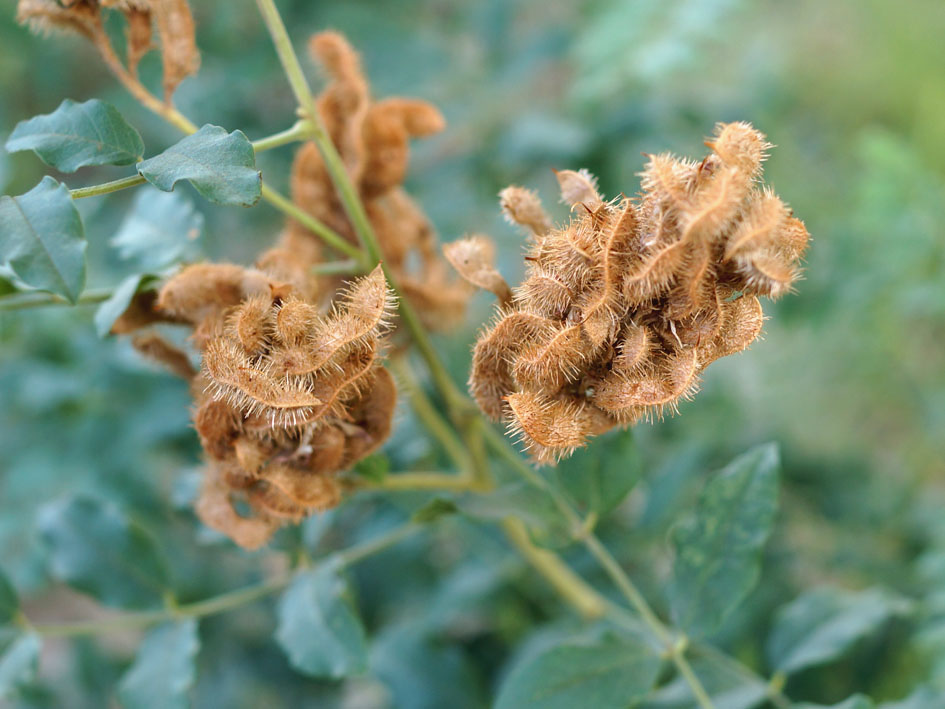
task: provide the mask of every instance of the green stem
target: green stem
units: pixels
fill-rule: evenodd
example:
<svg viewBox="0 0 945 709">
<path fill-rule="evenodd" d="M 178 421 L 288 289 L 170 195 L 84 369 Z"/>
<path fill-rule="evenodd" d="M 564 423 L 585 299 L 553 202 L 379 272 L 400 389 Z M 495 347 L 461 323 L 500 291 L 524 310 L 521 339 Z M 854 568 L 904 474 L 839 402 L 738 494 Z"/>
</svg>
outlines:
<svg viewBox="0 0 945 709">
<path fill-rule="evenodd" d="M 0 297 L 0 312 L 54 305 L 65 305 L 69 306 L 99 303 L 104 301 L 111 297 L 113 291 L 104 289 L 86 291 L 80 295 L 78 301 L 74 304 L 61 296 L 55 294 L 35 292 L 15 293 Z"/>
<path fill-rule="evenodd" d="M 358 262 L 352 259 L 342 261 L 326 262 L 316 264 L 310 268 L 310 272 L 314 275 L 330 276 L 337 275 L 359 275 L 365 272 Z"/>
<path fill-rule="evenodd" d="M 309 214 L 285 197 L 271 188 L 264 182 L 262 186 L 262 198 L 290 217 L 298 222 L 303 226 L 316 234 L 329 246 L 362 264 L 367 268 L 367 264 L 360 250 L 324 224 Z"/>
<path fill-rule="evenodd" d="M 689 664 L 684 652 L 689 640 L 683 636 L 678 636 L 674 642 L 674 635 L 660 620 L 642 594 L 599 539 L 581 522 L 581 518 L 571 505 L 559 492 L 522 460 L 505 438 L 492 427 L 484 427 L 483 432 L 487 442 L 529 482 L 547 493 L 565 517 L 575 534 L 601 566 L 653 634 L 667 649 L 681 676 L 685 679 L 702 709 L 710 709 L 714 706 L 709 696 Z"/>
<path fill-rule="evenodd" d="M 461 492 L 471 489 L 472 481 L 469 476 L 462 474 L 415 472 L 388 474 L 381 482 L 365 482 L 359 486 L 365 489 L 380 489 L 388 491 L 411 491 L 428 490 Z"/>
<path fill-rule="evenodd" d="M 391 359 L 390 365 L 397 378 L 406 386 L 410 395 L 412 407 L 420 420 L 441 444 L 447 453 L 460 470 L 469 476 L 473 477 L 473 461 L 469 453 L 450 425 L 440 414 L 426 395 L 404 356 Z"/>
<path fill-rule="evenodd" d="M 78 199 L 111 193 L 124 189 L 144 184 L 146 180 L 142 175 L 133 175 L 106 183 L 70 190 L 70 194 L 73 199 Z"/>
<path fill-rule="evenodd" d="M 300 119 L 291 127 L 283 131 L 258 140 L 252 143 L 254 150 L 257 154 L 261 152 L 269 150 L 301 140 L 307 139 L 311 135 L 312 125 L 308 120 Z"/>
<path fill-rule="evenodd" d="M 184 618 L 200 618 L 228 611 L 265 597 L 289 585 L 299 570 L 282 574 L 257 584 L 218 595 L 214 597 L 193 603 L 180 605 L 162 610 L 123 614 L 113 618 L 87 622 L 38 625 L 25 621 L 34 631 L 44 636 L 55 637 L 73 637 L 144 628 L 161 622 Z M 370 556 L 398 543 L 418 531 L 421 527 L 413 523 L 409 523 L 375 538 L 355 545 L 332 556 L 342 566 L 351 566 Z"/>
</svg>

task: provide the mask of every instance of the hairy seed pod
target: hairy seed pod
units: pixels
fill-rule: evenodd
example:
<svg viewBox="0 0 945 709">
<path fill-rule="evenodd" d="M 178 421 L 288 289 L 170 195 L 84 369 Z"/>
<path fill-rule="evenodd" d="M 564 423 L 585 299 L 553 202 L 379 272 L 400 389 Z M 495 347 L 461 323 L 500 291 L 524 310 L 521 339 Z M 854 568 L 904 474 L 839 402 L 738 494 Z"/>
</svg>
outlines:
<svg viewBox="0 0 945 709">
<path fill-rule="evenodd" d="M 759 334 L 764 321 L 757 295 L 776 297 L 788 291 L 799 275 L 798 262 L 808 243 L 807 231 L 770 190 L 757 185 L 768 144 L 763 135 L 745 123 L 717 125 L 710 154 L 700 161 L 679 159 L 669 154 L 648 156 L 639 199 L 603 201 L 594 178 L 585 171 L 558 171 L 564 200 L 574 207 L 569 224 L 546 230 L 528 249 L 525 280 L 514 290 L 512 300 L 480 336 L 474 351 L 469 390 L 489 418 L 506 418 L 537 462 L 551 462 L 583 444 L 585 438 L 617 425 L 624 426 L 676 412 L 679 403 L 696 393 L 700 372 L 714 360 L 745 349 Z M 528 195 L 529 204 L 538 204 L 537 197 L 519 187 L 503 192 L 502 208 L 509 216 L 508 195 Z"/>
</svg>

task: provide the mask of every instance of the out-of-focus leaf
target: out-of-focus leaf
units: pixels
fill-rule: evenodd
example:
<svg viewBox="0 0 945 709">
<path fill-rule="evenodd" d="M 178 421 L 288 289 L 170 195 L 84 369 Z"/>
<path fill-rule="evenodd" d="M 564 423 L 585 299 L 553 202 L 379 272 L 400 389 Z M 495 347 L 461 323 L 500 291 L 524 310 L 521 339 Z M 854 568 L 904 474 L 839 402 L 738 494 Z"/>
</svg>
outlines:
<svg viewBox="0 0 945 709">
<path fill-rule="evenodd" d="M 615 508 L 633 488 L 640 478 L 641 466 L 631 430 L 617 432 L 577 452 L 572 457 L 562 461 L 554 468 L 554 475 L 558 485 L 576 502 L 583 512 L 603 517 Z"/>
<path fill-rule="evenodd" d="M 149 274 L 134 274 L 123 280 L 115 289 L 108 299 L 99 305 L 93 318 L 97 334 L 101 337 L 106 337 L 117 319 L 126 311 L 136 293 L 147 288 L 157 280 L 156 276 Z"/>
<path fill-rule="evenodd" d="M 195 661 L 200 645 L 197 630 L 197 620 L 189 619 L 162 625 L 150 631 L 144 639 L 138 651 L 135 661 L 122 678 L 117 692 L 122 705 L 127 709 L 184 709 L 190 705 L 188 693 L 194 683 L 196 675 Z"/>
<path fill-rule="evenodd" d="M 856 694 L 839 703 L 832 705 L 824 705 L 812 703 L 799 703 L 793 705 L 794 709 L 874 709 L 875 705 L 873 701 L 867 696 L 860 694 Z"/>
<path fill-rule="evenodd" d="M 608 635 L 593 643 L 574 641 L 557 644 L 527 659 L 512 669 L 500 688 L 495 709 L 572 709 L 577 706 L 586 706 L 598 709 L 623 709 L 646 696 L 656 682 L 663 662 L 659 655 L 648 645 L 631 636 Z"/>
<path fill-rule="evenodd" d="M 905 698 L 901 700 L 884 702 L 878 705 L 880 709 L 939 709 L 945 705 L 945 691 L 934 689 L 929 686 L 920 686 Z"/>
<path fill-rule="evenodd" d="M 467 493 L 456 498 L 457 506 L 462 513 L 474 518 L 492 521 L 499 521 L 511 516 L 523 521 L 534 541 L 539 545 L 554 548 L 564 547 L 573 542 L 573 536 L 551 498 L 547 493 L 530 484 L 523 482 L 508 483 L 486 493 Z"/>
<path fill-rule="evenodd" d="M 768 695 L 768 687 L 765 682 L 732 666 L 732 664 L 714 656 L 699 656 L 690 660 L 691 667 L 716 707 L 728 709 L 751 709 L 763 703 Z M 677 677 L 672 682 L 653 693 L 641 707 L 641 709 L 696 709 L 698 705 L 689 685 L 682 677 Z"/>
<path fill-rule="evenodd" d="M 454 514 L 459 510 L 455 502 L 444 497 L 435 497 L 414 513 L 410 519 L 420 524 L 427 524 L 435 521 L 444 516 Z"/>
<path fill-rule="evenodd" d="M 435 641 L 420 624 L 411 623 L 386 628 L 372 643 L 370 658 L 370 669 L 387 687 L 393 696 L 392 706 L 414 709 L 481 709 L 486 704 L 475 669 L 463 652 L 457 646 Z"/>
<path fill-rule="evenodd" d="M 10 622 L 16 617 L 19 610 L 19 599 L 15 589 L 4 572 L 0 568 L 0 625 Z"/>
<path fill-rule="evenodd" d="M 113 106 L 95 98 L 79 104 L 67 98 L 50 114 L 40 115 L 18 123 L 6 143 L 6 150 L 13 152 L 32 149 L 47 164 L 62 172 L 73 172 L 84 166 L 103 165 L 129 165 L 141 160 L 144 152 L 144 145 L 140 135 Z"/>
<path fill-rule="evenodd" d="M 192 135 L 186 137 L 160 154 L 136 164 L 138 172 L 159 189 L 168 192 L 174 189 L 177 182 L 184 180 L 190 181 L 200 194 L 210 201 L 218 204 L 252 206 L 258 201 L 261 195 L 261 176 L 255 165 L 255 154 L 252 145 L 245 135 L 239 130 L 229 133 L 221 127 L 208 124 Z"/>
<path fill-rule="evenodd" d="M 769 662 L 778 671 L 788 674 L 813 666 L 829 662 L 843 655 L 859 640 L 878 630 L 893 616 L 909 610 L 905 601 L 878 589 L 853 592 L 830 588 L 821 588 L 806 592 L 784 607 L 778 614 L 766 647 Z"/>
<path fill-rule="evenodd" d="M 49 549 L 51 571 L 55 577 L 111 606 L 138 608 L 159 605 L 169 584 L 167 567 L 152 537 L 109 502 L 82 496 L 75 496 L 43 506 L 39 514 L 39 528 L 41 536 Z"/>
<path fill-rule="evenodd" d="M 86 270 L 85 255 L 87 244 L 81 218 L 66 187 L 52 178 L 47 176 L 29 192 L 16 197 L 6 196 L 0 197 L 0 262 L 7 263 L 16 275 L 28 286 L 61 295 L 75 304 L 84 286 Z"/>
<path fill-rule="evenodd" d="M 41 643 L 41 639 L 37 634 L 29 632 L 19 632 L 9 628 L 0 630 L 0 700 L 9 698 L 15 694 L 19 688 L 31 681 L 36 673 Z"/>
<path fill-rule="evenodd" d="M 384 453 L 377 453 L 369 456 L 359 461 L 354 468 L 354 472 L 360 476 L 373 482 L 380 482 L 390 473 L 390 460 Z"/>
<path fill-rule="evenodd" d="M 305 674 L 316 677 L 339 678 L 363 672 L 367 665 L 367 648 L 364 628 L 347 595 L 347 586 L 336 563 L 327 561 L 314 570 L 300 573 L 294 579 L 280 600 L 278 608 L 278 624 L 276 639 L 289 658 L 293 667 Z"/>
<path fill-rule="evenodd" d="M 674 528 L 671 535 L 676 551 L 673 579 L 669 591 L 671 605 L 678 624 L 692 634 L 703 635 L 713 632 L 754 586 L 758 579 L 761 551 L 771 531 L 777 508 L 779 459 L 776 447 L 771 443 L 756 448 L 735 459 L 708 484 L 701 497 L 694 518 L 686 519 Z"/>
<path fill-rule="evenodd" d="M 112 245 L 118 248 L 121 258 L 133 261 L 143 269 L 161 269 L 184 260 L 194 260 L 198 254 L 197 241 L 203 229 L 204 217 L 195 207 L 192 201 L 175 192 L 168 193 L 149 188 L 142 188 L 112 241 Z"/>
</svg>

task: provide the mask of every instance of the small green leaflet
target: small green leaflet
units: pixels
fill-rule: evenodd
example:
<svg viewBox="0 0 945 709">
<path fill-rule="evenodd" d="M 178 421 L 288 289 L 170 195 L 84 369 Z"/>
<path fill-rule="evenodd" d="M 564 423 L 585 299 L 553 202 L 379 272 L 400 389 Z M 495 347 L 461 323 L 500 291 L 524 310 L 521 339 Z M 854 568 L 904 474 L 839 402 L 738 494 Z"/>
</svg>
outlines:
<svg viewBox="0 0 945 709">
<path fill-rule="evenodd" d="M 716 630 L 723 620 L 747 595 L 757 582 L 760 571 L 760 554 L 773 526 L 777 507 L 779 459 L 777 449 L 772 443 L 755 448 L 734 460 L 708 483 L 699 501 L 694 518 L 685 519 L 674 527 L 671 536 L 676 552 L 673 577 L 669 590 L 671 606 L 678 625 L 694 635 L 706 635 Z"/>
<path fill-rule="evenodd" d="M 195 209 L 193 202 L 180 194 L 163 192 L 149 187 L 141 187 L 138 192 L 132 205 L 111 244 L 119 249 L 121 259 L 131 260 L 142 270 L 158 270 L 182 261 L 195 261 L 199 255 L 197 242 L 203 230 L 204 220 L 203 215 Z"/>
<path fill-rule="evenodd" d="M 185 709 L 190 706 L 188 694 L 196 679 L 195 659 L 200 647 L 196 620 L 188 619 L 162 625 L 150 631 L 144 639 L 138 651 L 135 661 L 122 678 L 118 690 L 118 695 L 122 706 L 126 709 Z"/>
<path fill-rule="evenodd" d="M 134 274 L 123 280 L 115 289 L 109 299 L 100 304 L 94 316 L 94 322 L 97 334 L 101 337 L 106 337 L 117 319 L 126 311 L 135 295 L 141 290 L 145 290 L 157 281 L 157 277 L 150 274 Z"/>
<path fill-rule="evenodd" d="M 131 608 L 144 608 L 160 606 L 169 584 L 167 567 L 152 537 L 111 503 L 84 496 L 76 496 L 48 504 L 40 510 L 38 522 L 41 537 L 49 549 L 50 567 L 54 577 L 94 597 L 106 605 Z"/>
<path fill-rule="evenodd" d="M 63 296 L 72 303 L 77 302 L 85 283 L 86 268 L 85 255 L 87 244 L 81 219 L 67 188 L 48 175 L 29 192 L 16 197 L 0 196 L 0 262 L 7 264 L 24 283 L 34 288 Z"/>
<path fill-rule="evenodd" d="M 691 668 L 716 707 L 728 709 L 751 709 L 765 703 L 769 693 L 769 686 L 758 677 L 745 672 L 742 668 L 725 658 L 696 655 L 689 660 Z M 657 690 L 646 699 L 646 709 L 695 709 L 698 705 L 690 686 L 683 677 L 678 675 L 674 680 Z"/>
<path fill-rule="evenodd" d="M 11 628 L 0 628 L 0 701 L 12 697 L 23 685 L 27 684 L 32 680 L 36 673 L 41 643 L 40 637 L 36 634 L 31 632 L 24 632 Z"/>
<path fill-rule="evenodd" d="M 188 180 L 203 197 L 217 204 L 251 206 L 258 201 L 261 195 L 261 175 L 255 165 L 255 151 L 246 136 L 239 130 L 229 133 L 221 127 L 208 124 L 192 135 L 186 137 L 160 154 L 138 163 L 136 167 L 139 173 L 160 190 L 170 192 L 180 180 Z"/>
<path fill-rule="evenodd" d="M 346 583 L 340 575 L 337 562 L 327 561 L 320 564 L 318 568 L 298 574 L 283 595 L 278 606 L 278 624 L 276 639 L 289 658 L 292 666 L 302 673 L 315 677 L 336 679 L 363 672 L 367 666 L 367 646 L 364 628 L 347 596 Z"/>
<path fill-rule="evenodd" d="M 556 644 L 521 662 L 512 669 L 500 689 L 495 705 L 496 709 L 573 709 L 577 707 L 593 707 L 597 709 L 625 709 L 648 695 L 658 678 L 663 662 L 658 653 L 637 637 L 608 635 L 596 641 L 566 641 Z"/>
<path fill-rule="evenodd" d="M 806 592 L 780 610 L 765 648 L 771 665 L 778 671 L 789 674 L 839 658 L 859 640 L 880 629 L 891 617 L 909 611 L 905 601 L 879 589 L 869 589 L 858 592 L 853 592 L 830 588 L 821 588 Z"/>
<path fill-rule="evenodd" d="M 53 113 L 34 117 L 18 123 L 6 143 L 6 149 L 10 152 L 33 150 L 42 161 L 62 172 L 73 172 L 84 166 L 105 165 L 131 165 L 141 160 L 144 153 L 144 145 L 140 135 L 113 106 L 95 98 L 80 104 L 66 98 Z"/>
<path fill-rule="evenodd" d="M 19 611 L 19 600 L 16 591 L 4 572 L 0 568 L 0 625 L 8 623 L 15 619 Z"/>
</svg>

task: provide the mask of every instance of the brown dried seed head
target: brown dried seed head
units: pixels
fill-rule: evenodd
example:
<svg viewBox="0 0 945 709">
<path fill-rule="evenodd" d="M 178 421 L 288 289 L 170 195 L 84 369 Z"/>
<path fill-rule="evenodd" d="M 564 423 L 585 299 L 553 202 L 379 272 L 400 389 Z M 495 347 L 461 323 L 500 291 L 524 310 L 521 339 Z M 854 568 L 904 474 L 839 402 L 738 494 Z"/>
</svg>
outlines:
<svg viewBox="0 0 945 709">
<path fill-rule="evenodd" d="M 502 190 L 499 195 L 501 209 L 507 221 L 525 227 L 536 237 L 540 237 L 547 233 L 553 226 L 550 218 L 545 211 L 536 191 L 516 186 L 509 186 Z"/>
<path fill-rule="evenodd" d="M 576 206 L 569 225 L 548 231 L 528 249 L 526 279 L 515 291 L 511 305 L 479 339 L 474 354 L 469 386 L 480 408 L 491 417 L 511 417 L 510 425 L 521 432 L 535 459 L 543 463 L 567 453 L 592 433 L 677 411 L 678 403 L 695 393 L 700 372 L 716 358 L 745 349 L 759 333 L 763 319 L 755 293 L 775 297 L 789 290 L 798 275 L 797 261 L 809 240 L 804 227 L 771 191 L 755 186 L 768 145 L 763 136 L 745 123 L 718 126 L 712 154 L 697 162 L 666 155 L 650 156 L 642 178 L 641 200 L 603 201 L 593 178 L 586 172 L 558 172 L 566 200 Z"/>
</svg>

